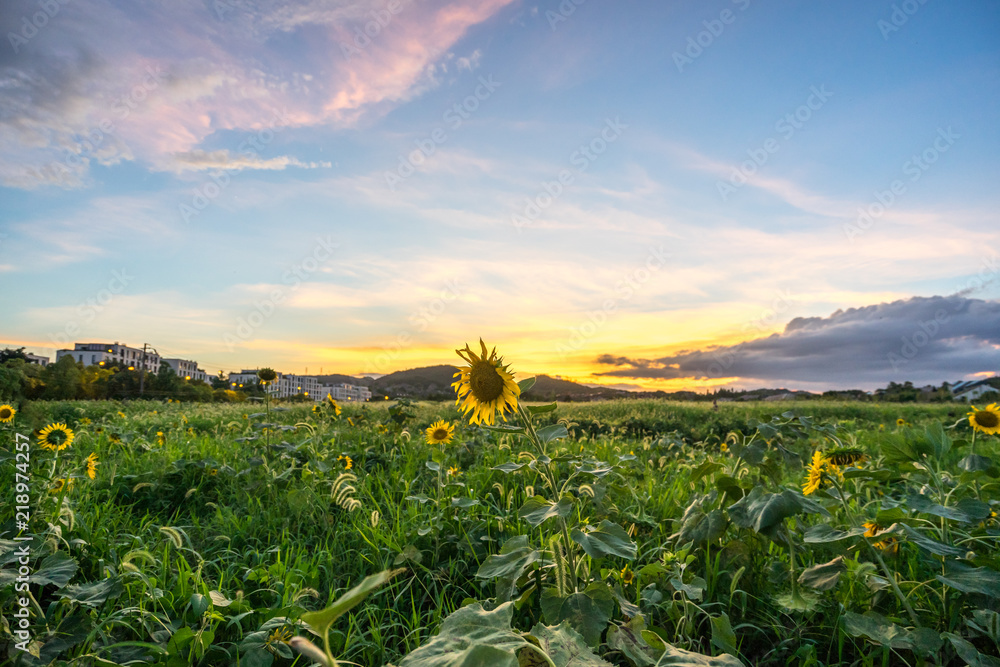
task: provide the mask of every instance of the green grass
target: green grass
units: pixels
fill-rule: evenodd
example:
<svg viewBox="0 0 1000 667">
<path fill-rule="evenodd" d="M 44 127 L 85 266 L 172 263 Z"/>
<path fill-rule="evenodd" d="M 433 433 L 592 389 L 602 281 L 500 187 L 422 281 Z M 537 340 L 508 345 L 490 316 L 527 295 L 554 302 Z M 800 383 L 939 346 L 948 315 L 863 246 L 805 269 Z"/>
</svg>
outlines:
<svg viewBox="0 0 1000 667">
<path fill-rule="evenodd" d="M 546 550 L 559 541 L 558 518 L 534 527 L 517 513 L 532 494 L 555 500 L 540 464 L 508 473 L 493 468 L 530 459 L 522 437 L 463 425 L 443 452 L 424 443 L 422 430 L 437 418 L 460 421 L 452 403 L 418 403 L 396 422 L 387 404 L 348 405 L 339 419 L 297 403 L 272 407 L 270 434 L 262 433 L 263 405 L 39 402 L 22 407 L 13 425 L 0 425 L 0 452 L 13 450 L 13 432 L 27 434 L 55 420 L 75 429 L 76 441 L 56 460 L 32 441 L 32 527 L 36 572 L 45 568 L 44 558 L 76 561 L 68 586 L 32 584 L 38 605 L 32 626 L 42 657 L 36 659 L 14 650 L 11 636 L 0 627 L 0 655 L 16 664 L 305 665 L 272 631 L 293 626 L 303 612 L 320 609 L 368 575 L 396 566 L 410 568 L 334 623 L 330 642 L 337 657 L 371 667 L 395 662 L 432 638 L 444 618 L 470 600 L 487 602 L 498 594 L 495 580 L 475 577 L 480 567 L 510 539 L 523 534 L 544 556 L 514 586 L 524 597 L 514 614 L 514 628 L 526 632 L 538 621 L 553 625 L 530 586 L 561 587 Z M 550 442 L 548 454 L 579 460 L 552 464 L 552 472 L 570 495 L 566 531 L 609 521 L 629 531 L 637 558 L 593 558 L 571 543 L 577 588 L 601 582 L 641 609 L 647 626 L 678 648 L 716 656 L 726 647 L 723 614 L 737 640 L 729 648 L 747 664 L 919 664 L 928 658 L 963 665 L 947 632 L 984 654 L 997 652 L 996 638 L 979 629 L 1000 607 L 997 597 L 959 590 L 936 579 L 961 565 L 984 569 L 987 589 L 998 566 L 998 523 L 987 514 L 999 502 L 996 468 L 965 472 L 970 435 L 963 406 L 824 402 L 690 404 L 648 400 L 569 404 L 536 417 L 539 425 L 563 421 L 570 437 Z M 797 510 L 761 530 L 739 524 L 739 499 L 755 489 L 778 496 L 782 489 L 800 489 L 811 451 L 832 446 L 831 436 L 866 451 L 873 477 L 848 477 L 843 483 L 846 508 L 829 484 L 811 499 L 829 515 Z M 858 535 L 840 542 L 804 542 L 807 531 L 822 523 L 844 531 L 881 511 L 897 524 L 898 552 L 882 552 L 923 632 L 888 585 L 876 558 Z M 844 573 L 830 590 L 815 590 L 794 581 L 804 570 L 840 556 Z M 858 630 L 867 611 L 900 627 L 895 644 Z M 912 502 L 921 490 L 938 506 L 988 512 L 982 520 L 962 521 Z M 974 557 L 934 554 L 903 533 L 903 524 L 944 546 L 974 552 Z M 604 636 L 596 649 L 612 665 L 634 664 Z M 45 492 L 53 479 L 76 477 L 57 518 L 58 495 Z M 13 579 L 0 579 L 0 605 L 7 620 L 14 609 Z M 976 453 L 1000 461 L 996 436 L 977 435 Z M 0 488 L 14 489 L 14 460 L 2 461 Z M 84 475 L 83 460 L 94 451 L 100 460 L 96 481 Z M 9 541 L 16 533 L 12 512 L 3 512 L 0 537 Z M 613 469 L 603 476 L 573 472 L 602 461 Z M 939 638 L 926 652 L 903 645 L 923 636 Z M 11 573 L 10 542 L 0 543 L 2 573 Z M 616 602 L 609 622 L 624 624 L 626 607 Z M 76 585 L 108 582 L 89 599 Z M 630 585 L 621 581 L 625 566 L 637 577 Z M 331 499 L 332 489 L 354 488 Z"/>
</svg>

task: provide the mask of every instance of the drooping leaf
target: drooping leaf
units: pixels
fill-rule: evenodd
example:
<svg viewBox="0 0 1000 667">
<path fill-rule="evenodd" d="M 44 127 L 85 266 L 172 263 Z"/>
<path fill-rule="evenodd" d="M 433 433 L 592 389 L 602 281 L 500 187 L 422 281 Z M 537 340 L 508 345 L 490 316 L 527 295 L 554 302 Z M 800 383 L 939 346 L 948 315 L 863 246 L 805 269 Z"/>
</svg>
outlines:
<svg viewBox="0 0 1000 667">
<path fill-rule="evenodd" d="M 840 573 L 846 569 L 842 556 L 839 556 L 834 559 L 826 563 L 814 565 L 804 570 L 798 577 L 798 582 L 815 590 L 826 591 L 835 587 L 839 580 Z"/>
<path fill-rule="evenodd" d="M 492 470 L 497 470 L 508 474 L 522 468 L 527 464 L 521 463 L 506 463 L 493 467 Z"/>
<path fill-rule="evenodd" d="M 558 424 L 549 425 L 537 430 L 536 434 L 543 444 L 551 441 L 568 437 L 569 434 L 565 425 L 560 423 Z"/>
<path fill-rule="evenodd" d="M 643 634 L 645 627 L 645 622 L 641 616 L 636 616 L 627 623 L 622 625 L 613 625 L 609 628 L 607 636 L 607 644 L 610 649 L 620 651 L 629 661 L 633 667 L 653 667 L 663 652 L 663 648 L 655 648 L 648 643 Z"/>
<path fill-rule="evenodd" d="M 571 627 L 566 620 L 556 626 L 545 626 L 541 624 L 536 624 L 530 633 L 530 637 L 535 639 L 541 649 L 545 652 L 556 667 L 612 667 L 609 663 L 595 655 L 585 642 L 583 637 Z"/>
<path fill-rule="evenodd" d="M 974 568 L 955 561 L 945 561 L 946 575 L 935 575 L 938 580 L 962 592 L 983 594 L 1000 599 L 1000 572 L 984 567 Z"/>
<path fill-rule="evenodd" d="M 571 513 L 573 506 L 573 497 L 563 496 L 556 504 L 540 496 L 536 495 L 527 499 L 518 512 L 518 516 L 534 527 L 537 527 L 549 519 L 558 516 L 565 518 Z"/>
<path fill-rule="evenodd" d="M 965 523 L 971 523 L 971 517 L 964 511 L 956 507 L 947 507 L 939 505 L 923 495 L 917 494 L 911 494 L 907 496 L 906 505 L 911 510 L 921 513 L 949 519 Z"/>
<path fill-rule="evenodd" d="M 928 537 L 916 529 L 904 524 L 900 524 L 908 540 L 916 544 L 922 549 L 931 553 L 941 556 L 951 556 L 960 557 L 966 555 L 966 550 L 955 547 L 938 541 Z"/>
<path fill-rule="evenodd" d="M 76 572 L 78 568 L 78 562 L 62 550 L 46 557 L 38 568 L 29 578 L 30 582 L 39 585 L 52 584 L 60 588 L 66 585 Z"/>
<path fill-rule="evenodd" d="M 878 613 L 869 611 L 862 615 L 851 612 L 845 612 L 841 620 L 843 627 L 848 634 L 858 637 L 865 637 L 880 645 L 897 649 L 908 649 L 921 654 L 933 653 L 939 649 L 942 643 L 941 639 L 936 632 L 927 628 L 909 629 L 894 623 Z"/>
<path fill-rule="evenodd" d="M 611 556 L 621 557 L 632 561 L 637 556 L 637 547 L 622 527 L 605 519 L 597 528 L 585 533 L 575 527 L 571 533 L 572 539 L 579 544 L 591 558 L 601 558 Z"/>
<path fill-rule="evenodd" d="M 735 657 L 739 653 L 736 646 L 737 642 L 736 635 L 732 628 L 731 623 L 727 614 L 723 612 L 720 616 L 711 617 L 712 635 L 711 644 L 720 650 Z"/>
<path fill-rule="evenodd" d="M 556 410 L 559 405 L 555 402 L 552 403 L 538 406 L 532 406 L 530 405 L 526 406 L 529 412 L 529 414 L 534 415 L 547 413 Z"/>
<path fill-rule="evenodd" d="M 548 588 L 543 591 L 541 602 L 542 609 L 546 622 L 555 625 L 565 621 L 584 638 L 588 645 L 596 647 L 600 641 L 601 635 L 607 626 L 614 608 L 614 601 L 609 592 L 591 587 L 584 591 L 575 593 L 565 597 L 560 597 L 555 589 Z"/>
<path fill-rule="evenodd" d="M 428 642 L 403 658 L 399 667 L 471 667 L 475 666 L 490 667 L 512 667 L 518 664 L 516 656 L 517 651 L 528 646 L 528 642 L 510 628 L 514 603 L 507 602 L 488 612 L 477 603 L 460 608 L 444 619 L 439 633 Z"/>
<path fill-rule="evenodd" d="M 89 584 L 77 585 L 68 585 L 61 589 L 59 593 L 60 597 L 67 598 L 84 605 L 95 608 L 99 606 L 109 599 L 117 598 L 124 590 L 118 577 L 112 577 L 107 579 Z"/>
<path fill-rule="evenodd" d="M 370 593 L 403 571 L 404 569 L 387 570 L 368 576 L 359 584 L 352 588 L 323 610 L 302 614 L 301 619 L 306 623 L 318 634 L 322 636 L 334 622 L 338 618 L 358 604 Z"/>
<path fill-rule="evenodd" d="M 952 633 L 942 633 L 941 637 L 946 638 L 952 645 L 959 657 L 966 662 L 969 667 L 1000 667 L 1000 659 L 980 653 L 972 643 L 961 637 Z"/>
<path fill-rule="evenodd" d="M 829 543 L 841 541 L 846 539 L 864 534 L 865 530 L 863 527 L 852 528 L 847 531 L 838 530 L 825 523 L 821 523 L 810 527 L 804 534 L 803 541 L 806 543 Z"/>
<path fill-rule="evenodd" d="M 720 509 L 711 509 L 706 513 L 705 508 L 706 504 L 714 502 L 714 498 L 707 497 L 696 497 L 686 509 L 681 520 L 681 527 L 678 533 L 678 539 L 681 544 L 692 542 L 697 545 L 701 545 L 719 538 L 724 534 L 728 523 L 725 515 Z"/>
<path fill-rule="evenodd" d="M 654 667 L 745 667 L 744 663 L 737 658 L 727 654 L 713 657 L 688 651 L 666 644 L 665 651 Z"/>
<path fill-rule="evenodd" d="M 487 579 L 497 578 L 497 602 L 501 603 L 509 601 L 516 592 L 516 582 L 530 565 L 540 559 L 541 553 L 528 546 L 528 536 L 517 536 L 506 541 L 502 548 L 500 554 L 489 556 L 480 567 L 476 574 L 476 578 Z"/>
<path fill-rule="evenodd" d="M 826 513 L 826 510 L 813 501 L 792 490 L 786 489 L 778 494 L 766 493 L 759 485 L 738 502 L 728 508 L 729 515 L 733 522 L 741 527 L 750 528 L 759 533 L 770 534 L 788 517 L 801 513 Z"/>
</svg>

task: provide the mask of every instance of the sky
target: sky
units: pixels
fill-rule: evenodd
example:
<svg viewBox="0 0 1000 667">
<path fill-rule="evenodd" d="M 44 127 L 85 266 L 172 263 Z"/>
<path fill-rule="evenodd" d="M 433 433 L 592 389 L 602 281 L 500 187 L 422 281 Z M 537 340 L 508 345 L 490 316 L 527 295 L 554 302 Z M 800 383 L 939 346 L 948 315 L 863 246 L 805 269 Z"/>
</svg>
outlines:
<svg viewBox="0 0 1000 667">
<path fill-rule="evenodd" d="M 540 373 L 620 388 L 708 391 L 719 387 L 871 388 L 908 380 L 921 384 L 985 377 L 1000 371 L 1000 103 L 1000 4 L 987 0 L 843 0 L 839 2 L 510 0 L 5 0 L 0 12 L 0 298 L 0 343 L 51 356 L 76 342 L 151 343 L 162 356 L 195 359 L 210 373 L 268 366 L 285 372 L 377 374 L 460 360 L 453 351 L 482 338 L 521 376 Z"/>
</svg>

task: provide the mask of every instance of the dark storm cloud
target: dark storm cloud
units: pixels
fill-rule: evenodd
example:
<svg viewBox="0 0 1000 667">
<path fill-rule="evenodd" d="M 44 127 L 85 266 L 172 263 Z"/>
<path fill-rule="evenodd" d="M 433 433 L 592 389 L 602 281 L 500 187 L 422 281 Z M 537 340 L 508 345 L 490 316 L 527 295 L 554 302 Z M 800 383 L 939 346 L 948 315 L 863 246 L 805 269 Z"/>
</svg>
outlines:
<svg viewBox="0 0 1000 667">
<path fill-rule="evenodd" d="M 838 311 L 827 317 L 796 318 L 789 322 L 782 333 L 736 345 L 681 352 L 656 359 L 635 359 L 609 354 L 600 355 L 598 363 L 616 367 L 599 375 L 614 377 L 642 379 L 711 378 L 734 377 L 777 384 L 809 383 L 834 387 L 878 387 L 890 381 L 911 380 L 919 384 L 959 380 L 963 375 L 987 371 L 1000 372 L 1000 301 L 973 299 L 955 295 L 946 297 L 919 297 L 867 307 Z"/>
</svg>

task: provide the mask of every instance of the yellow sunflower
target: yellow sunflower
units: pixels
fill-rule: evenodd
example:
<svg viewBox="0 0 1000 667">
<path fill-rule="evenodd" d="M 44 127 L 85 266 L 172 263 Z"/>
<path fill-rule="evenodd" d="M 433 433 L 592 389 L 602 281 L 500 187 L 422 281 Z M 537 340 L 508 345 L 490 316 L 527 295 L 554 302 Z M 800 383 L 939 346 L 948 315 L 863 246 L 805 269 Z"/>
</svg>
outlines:
<svg viewBox="0 0 1000 667">
<path fill-rule="evenodd" d="M 0 422 L 7 423 L 11 422 L 16 414 L 16 410 L 11 406 L 7 404 L 2 404 L 4 405 L 0 405 Z"/>
<path fill-rule="evenodd" d="M 803 493 L 808 496 L 819 489 L 822 481 L 824 470 L 826 467 L 826 462 L 821 452 L 818 450 L 813 453 L 812 461 L 808 467 L 806 480 L 803 486 Z"/>
<path fill-rule="evenodd" d="M 462 474 L 461 469 L 456 466 L 450 466 L 447 471 L 447 476 L 451 477 L 452 476 L 456 477 Z"/>
<path fill-rule="evenodd" d="M 75 481 L 73 478 L 65 479 L 67 478 L 62 478 L 54 480 L 53 485 L 50 490 L 50 494 L 57 494 L 62 493 L 64 489 L 68 492 L 73 488 Z"/>
<path fill-rule="evenodd" d="M 632 570 L 626 565 L 620 572 L 620 579 L 624 585 L 631 585 L 634 580 L 634 574 Z"/>
<path fill-rule="evenodd" d="M 456 404 L 467 414 L 471 413 L 470 423 L 494 425 L 498 414 L 502 419 L 506 410 L 512 411 L 516 410 L 520 389 L 501 357 L 497 357 L 495 348 L 489 353 L 485 343 L 480 339 L 482 354 L 478 357 L 467 344 L 465 349 L 455 351 L 470 365 L 455 372 L 455 377 L 460 378 L 452 384 L 457 394 Z"/>
<path fill-rule="evenodd" d="M 864 534 L 865 537 L 875 537 L 877 533 L 881 531 L 882 529 L 877 523 L 873 522 L 864 522 L 863 526 L 866 530 Z"/>
<path fill-rule="evenodd" d="M 64 423 L 54 423 L 45 427 L 39 432 L 38 443 L 43 448 L 54 451 L 61 451 L 71 446 L 75 436 L 72 430 Z"/>
<path fill-rule="evenodd" d="M 342 412 L 342 409 L 335 399 L 333 399 L 332 395 L 328 394 L 326 398 L 328 406 L 333 409 L 335 415 L 340 416 Z"/>
<path fill-rule="evenodd" d="M 859 448 L 844 447 L 840 447 L 826 451 L 824 455 L 825 460 L 834 465 L 841 466 L 855 465 L 864 462 L 867 458 L 863 450 Z"/>
<path fill-rule="evenodd" d="M 156 435 L 157 443 L 161 446 L 166 444 L 166 437 L 163 431 L 157 431 Z"/>
<path fill-rule="evenodd" d="M 87 467 L 86 472 L 87 476 L 93 481 L 96 477 L 96 469 L 99 464 L 96 453 L 91 453 L 86 460 L 86 465 Z"/>
<path fill-rule="evenodd" d="M 901 427 L 906 425 L 908 423 L 902 418 L 897 418 L 896 423 L 897 427 Z"/>
<path fill-rule="evenodd" d="M 346 455 L 340 455 L 337 459 L 338 462 L 343 462 L 346 470 L 350 470 L 353 466 L 353 462 L 350 456 Z"/>
<path fill-rule="evenodd" d="M 426 429 L 426 443 L 431 445 L 444 444 L 449 444 L 452 440 L 455 427 L 447 422 L 439 420 Z"/>
<path fill-rule="evenodd" d="M 321 413 L 321 409 L 319 405 L 314 405 L 311 410 L 313 414 L 319 414 Z"/>
<path fill-rule="evenodd" d="M 1000 409 L 998 409 L 997 404 L 993 403 L 980 410 L 971 405 L 972 409 L 968 414 L 969 422 L 973 429 L 978 430 L 991 435 L 1000 434 Z"/>
</svg>

